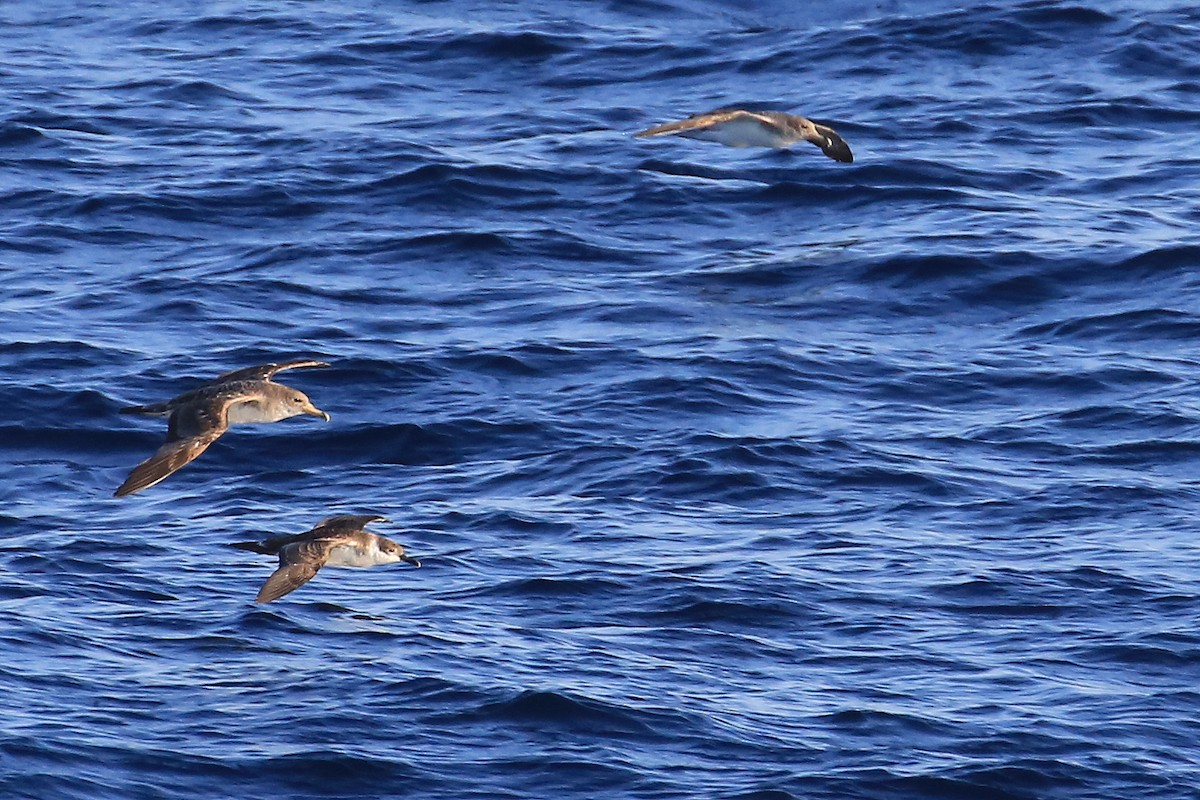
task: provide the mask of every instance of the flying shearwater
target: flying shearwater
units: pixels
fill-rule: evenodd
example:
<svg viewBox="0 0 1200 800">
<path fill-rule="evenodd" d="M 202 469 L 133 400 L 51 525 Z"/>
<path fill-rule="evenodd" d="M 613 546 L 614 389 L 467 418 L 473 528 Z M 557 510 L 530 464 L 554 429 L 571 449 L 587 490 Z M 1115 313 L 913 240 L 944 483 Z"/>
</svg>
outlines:
<svg viewBox="0 0 1200 800">
<path fill-rule="evenodd" d="M 840 162 L 853 163 L 853 155 L 847 143 L 831 128 L 813 122 L 806 118 L 777 111 L 751 111 L 739 109 L 721 109 L 707 113 L 694 115 L 684 120 L 662 124 L 637 133 L 635 137 L 649 137 L 674 134 L 688 138 L 716 142 L 735 147 L 763 147 L 784 148 L 803 140 L 817 145 L 827 157 Z"/>
<path fill-rule="evenodd" d="M 256 598 L 257 603 L 269 603 L 293 591 L 314 577 L 321 566 L 367 567 L 404 561 L 416 567 L 422 566 L 418 560 L 406 554 L 402 546 L 383 536 L 362 530 L 368 523 L 388 521 L 383 517 L 374 515 L 344 515 L 330 517 L 320 522 L 310 531 L 296 535 L 275 537 L 264 540 L 232 543 L 232 547 L 267 555 L 278 555 L 280 567 L 264 582 Z"/>
<path fill-rule="evenodd" d="M 271 380 L 276 373 L 288 369 L 330 366 L 326 362 L 310 360 L 294 360 L 239 369 L 222 375 L 206 384 L 163 403 L 122 408 L 121 413 L 165 417 L 169 420 L 166 440 L 156 453 L 135 468 L 114 494 L 119 497 L 135 493 L 158 483 L 198 457 L 233 424 L 277 421 L 302 414 L 317 416 L 329 421 L 330 415 L 315 407 L 304 393 Z"/>
</svg>

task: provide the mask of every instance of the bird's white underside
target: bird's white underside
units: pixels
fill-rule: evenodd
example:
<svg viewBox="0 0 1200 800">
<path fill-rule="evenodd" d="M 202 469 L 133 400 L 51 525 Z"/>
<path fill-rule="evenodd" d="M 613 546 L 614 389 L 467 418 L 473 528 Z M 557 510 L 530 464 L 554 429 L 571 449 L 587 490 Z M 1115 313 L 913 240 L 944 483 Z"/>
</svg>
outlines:
<svg viewBox="0 0 1200 800">
<path fill-rule="evenodd" d="M 263 423 L 279 421 L 297 415 L 295 408 L 286 403 L 264 403 L 259 401 L 235 402 L 228 407 L 228 424 Z"/>
<path fill-rule="evenodd" d="M 399 562 L 400 558 L 392 554 L 382 552 L 377 545 L 373 544 L 369 547 L 363 548 L 351 545 L 338 545 L 331 548 L 325 566 L 354 567 L 366 567 Z"/>
<path fill-rule="evenodd" d="M 706 128 L 681 132 L 679 135 L 689 138 L 715 142 L 734 147 L 785 147 L 792 141 L 760 123 L 745 119 L 741 119 L 710 126 Z"/>
</svg>

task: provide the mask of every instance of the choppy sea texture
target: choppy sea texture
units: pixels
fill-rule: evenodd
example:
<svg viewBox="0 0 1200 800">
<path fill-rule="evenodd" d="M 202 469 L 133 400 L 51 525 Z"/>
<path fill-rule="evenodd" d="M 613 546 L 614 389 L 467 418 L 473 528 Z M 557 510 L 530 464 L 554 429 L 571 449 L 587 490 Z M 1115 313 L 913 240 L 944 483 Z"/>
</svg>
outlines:
<svg viewBox="0 0 1200 800">
<path fill-rule="evenodd" d="M 1194 798 L 1200 770 L 1200 550 L 1199 546 L 1200 11 L 1183 3 L 840 3 L 807 10 L 766 2 L 741 11 L 712 2 L 443 3 L 8 4 L 0 8 L 0 210 L 0 467 L 0 795 L 9 798 L 805 798 Z M 164 399 L 232 368 L 290 357 L 325 358 L 333 368 L 280 375 L 334 416 L 235 429 L 166 483 L 120 501 L 111 492 L 162 441 L 163 423 L 118 415 L 120 406 Z M 251 602 L 272 561 L 225 546 L 251 536 L 300 532 L 330 513 L 385 513 L 380 529 L 425 561 L 422 569 L 329 570 L 268 607 Z M 782 153 L 629 136 L 654 123 L 731 103 L 792 110 L 836 127 L 855 150 L 854 165 L 835 164 L 807 145 Z"/>
</svg>

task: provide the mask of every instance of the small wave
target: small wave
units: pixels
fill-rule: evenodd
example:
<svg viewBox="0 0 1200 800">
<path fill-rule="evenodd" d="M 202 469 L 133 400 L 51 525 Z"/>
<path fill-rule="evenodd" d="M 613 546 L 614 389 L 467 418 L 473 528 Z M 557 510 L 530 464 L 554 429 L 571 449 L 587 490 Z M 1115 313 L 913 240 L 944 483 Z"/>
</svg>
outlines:
<svg viewBox="0 0 1200 800">
<path fill-rule="evenodd" d="M 715 624 L 729 624 L 737 628 L 749 625 L 754 628 L 785 627 L 810 617 L 810 612 L 797 602 L 782 599 L 766 600 L 740 600 L 699 597 L 690 592 L 679 592 L 661 601 L 665 608 L 655 611 L 642 612 L 640 616 L 660 624 L 707 626 Z"/>
<path fill-rule="evenodd" d="M 447 599 L 462 599 L 484 597 L 540 598 L 558 598 L 565 601 L 578 600 L 596 595 L 608 595 L 617 593 L 627 588 L 625 584 L 616 580 L 596 578 L 544 577 L 532 577 L 488 583 L 484 586 L 446 594 Z"/>
<path fill-rule="evenodd" d="M 25 145 L 40 143 L 48 139 L 46 135 L 35 127 L 9 121 L 0 124 L 0 147 L 9 148 L 21 147 Z"/>
<path fill-rule="evenodd" d="M 523 690 L 502 700 L 484 703 L 473 710 L 457 716 L 461 718 L 481 720 L 500 720 L 515 724 L 551 725 L 566 729 L 589 729 L 609 736 L 616 735 L 643 737 L 653 733 L 652 724 L 639 718 L 647 713 L 630 709 L 616 703 L 578 696 L 564 691 Z"/>
<path fill-rule="evenodd" d="M 292 754 L 258 759 L 242 759 L 224 769 L 236 780 L 236 776 L 253 776 L 256 781 L 264 781 L 296 791 L 309 791 L 314 787 L 335 787 L 338 793 L 374 792 L 382 785 L 406 784 L 423 779 L 423 771 L 414 764 L 394 758 L 385 758 L 378 755 L 364 755 L 323 748 L 313 748 Z"/>
<path fill-rule="evenodd" d="M 1018 335 L 1041 339 L 1135 341 L 1154 339 L 1170 340 L 1174 339 L 1193 340 L 1200 334 L 1200 317 L 1189 312 L 1170 309 L 1154 308 L 1112 313 L 1097 314 L 1075 319 L 1038 324 L 1022 329 Z"/>
</svg>

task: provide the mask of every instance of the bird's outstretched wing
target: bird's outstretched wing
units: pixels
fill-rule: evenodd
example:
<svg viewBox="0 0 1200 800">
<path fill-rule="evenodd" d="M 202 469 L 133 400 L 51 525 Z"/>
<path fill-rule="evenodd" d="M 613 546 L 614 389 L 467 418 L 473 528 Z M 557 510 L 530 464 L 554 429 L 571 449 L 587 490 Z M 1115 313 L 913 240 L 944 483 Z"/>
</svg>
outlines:
<svg viewBox="0 0 1200 800">
<path fill-rule="evenodd" d="M 293 591 L 314 577 L 327 560 L 331 543 L 318 540 L 292 543 L 279 550 L 280 566 L 264 583 L 257 595 L 256 603 L 268 603 L 278 599 Z"/>
<path fill-rule="evenodd" d="M 290 369 L 326 367 L 331 366 L 328 362 L 306 359 L 299 359 L 290 361 L 272 363 L 242 368 L 221 375 L 214 379 L 210 384 L 218 384 L 236 381 L 251 380 L 257 380 L 270 381 L 278 372 Z"/>
<path fill-rule="evenodd" d="M 202 399 L 176 407 L 170 414 L 166 441 L 150 458 L 138 465 L 113 495 L 119 497 L 135 493 L 158 483 L 198 457 L 228 429 L 228 412 L 231 404 L 246 400 L 247 394 L 240 392 L 229 392 Z"/>
<path fill-rule="evenodd" d="M 814 127 L 820 138 L 819 140 L 808 139 L 813 143 L 817 145 L 827 157 L 845 163 L 852 163 L 854 158 L 849 146 L 839 134 L 829 127 L 814 123 Z"/>
<path fill-rule="evenodd" d="M 340 515 L 326 518 L 317 523 L 305 536 L 322 537 L 344 532 L 362 530 L 367 525 L 373 522 L 386 522 L 387 518 L 377 515 Z"/>
<path fill-rule="evenodd" d="M 635 137 L 650 137 L 706 129 L 716 125 L 736 121 L 744 117 L 763 124 L 769 124 L 771 122 L 752 112 L 741 110 L 719 110 L 694 115 L 682 120 L 662 124 L 634 134 Z"/>
</svg>

